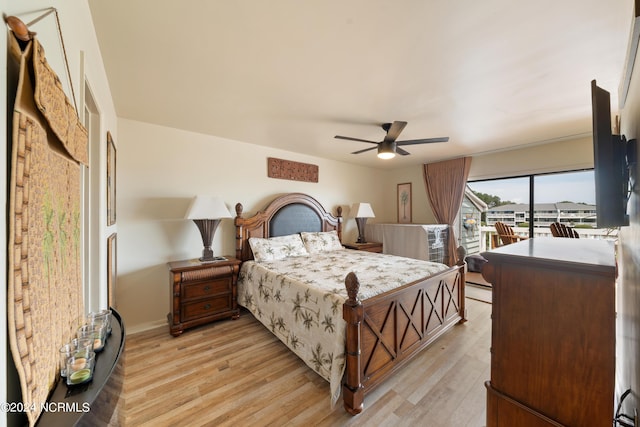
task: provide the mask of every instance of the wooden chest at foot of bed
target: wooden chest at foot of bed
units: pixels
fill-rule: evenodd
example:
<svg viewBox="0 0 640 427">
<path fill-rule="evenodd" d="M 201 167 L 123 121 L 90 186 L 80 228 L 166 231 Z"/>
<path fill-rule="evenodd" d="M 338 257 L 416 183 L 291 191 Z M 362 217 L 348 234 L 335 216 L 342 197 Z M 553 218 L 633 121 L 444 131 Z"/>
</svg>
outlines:
<svg viewBox="0 0 640 427">
<path fill-rule="evenodd" d="M 197 260 L 187 260 L 168 263 L 170 280 L 170 287 L 171 311 L 168 315 L 170 333 L 175 336 L 180 335 L 185 329 L 208 323 L 212 321 L 227 318 L 238 318 L 239 314 L 236 295 L 236 286 L 240 260 L 227 256 L 225 261 L 203 262 Z"/>
</svg>

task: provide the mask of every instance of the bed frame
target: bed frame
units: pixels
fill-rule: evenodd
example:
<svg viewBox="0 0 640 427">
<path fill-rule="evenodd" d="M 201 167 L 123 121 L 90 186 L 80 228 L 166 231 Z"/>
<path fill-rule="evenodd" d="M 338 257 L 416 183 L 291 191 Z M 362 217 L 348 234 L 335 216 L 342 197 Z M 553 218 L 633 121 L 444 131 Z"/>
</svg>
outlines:
<svg viewBox="0 0 640 427">
<path fill-rule="evenodd" d="M 359 282 L 353 271 L 346 275 L 345 282 L 348 298 L 343 307 L 343 317 L 346 323 L 345 372 L 343 382 L 343 398 L 345 410 L 354 415 L 363 411 L 364 396 L 441 335 L 456 324 L 466 321 L 465 296 L 465 275 L 464 250 L 461 246 L 458 250 L 459 263 L 442 272 L 362 301 L 358 299 Z M 338 206 L 337 217 L 326 211 L 319 202 L 309 195 L 298 193 L 290 193 L 275 198 L 265 209 L 246 219 L 242 217 L 243 207 L 239 202 L 236 206 L 236 257 L 243 261 L 254 259 L 248 241 L 250 237 L 271 237 L 308 231 L 327 231 L 336 230 L 341 238 L 342 208 Z"/>
</svg>

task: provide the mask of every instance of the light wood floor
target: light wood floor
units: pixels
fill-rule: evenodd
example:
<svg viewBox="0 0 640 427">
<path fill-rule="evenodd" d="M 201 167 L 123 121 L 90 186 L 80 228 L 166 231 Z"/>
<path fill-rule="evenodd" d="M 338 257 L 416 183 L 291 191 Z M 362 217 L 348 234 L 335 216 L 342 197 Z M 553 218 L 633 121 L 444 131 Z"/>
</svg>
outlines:
<svg viewBox="0 0 640 427">
<path fill-rule="evenodd" d="M 477 427 L 485 425 L 485 389 L 483 383 L 490 378 L 490 305 L 467 298 L 468 322 L 456 326 L 410 363 L 365 398 L 365 411 L 356 417 L 346 414 L 340 403 L 332 410 L 330 406 L 328 384 L 303 363 L 247 312 L 243 312 L 239 320 L 222 321 L 186 331 L 181 337 L 173 338 L 165 327 L 127 336 L 125 364 L 124 407 L 126 426 L 307 426 L 451 426 L 468 426 Z"/>
<path fill-rule="evenodd" d="M 487 282 L 484 278 L 481 273 L 467 271 L 466 274 L 466 282 L 478 285 L 487 287 L 491 288 L 491 284 Z"/>
</svg>

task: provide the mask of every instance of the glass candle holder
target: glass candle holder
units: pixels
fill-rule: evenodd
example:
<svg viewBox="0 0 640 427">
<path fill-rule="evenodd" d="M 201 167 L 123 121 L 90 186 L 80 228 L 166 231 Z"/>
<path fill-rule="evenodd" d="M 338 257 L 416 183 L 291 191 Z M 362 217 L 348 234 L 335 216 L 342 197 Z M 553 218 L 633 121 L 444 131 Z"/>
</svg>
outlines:
<svg viewBox="0 0 640 427">
<path fill-rule="evenodd" d="M 86 324 L 77 329 L 77 338 L 88 338 L 93 340 L 93 351 L 96 352 L 102 351 L 104 347 L 106 335 L 106 325 L 102 323 L 100 324 Z"/>
<path fill-rule="evenodd" d="M 112 311 L 109 309 L 99 310 L 101 311 L 90 312 L 87 316 L 87 323 L 90 324 L 97 323 L 101 322 L 106 324 L 107 330 L 107 334 L 111 334 L 111 321 Z"/>
<path fill-rule="evenodd" d="M 59 348 L 60 368 L 60 374 L 62 377 L 66 377 L 66 365 L 67 361 L 70 357 L 74 356 L 76 347 L 73 343 L 68 343 L 63 345 L 63 346 Z"/>
<path fill-rule="evenodd" d="M 74 355 L 85 355 L 93 351 L 94 339 L 87 337 L 80 338 L 75 338 L 71 340 L 71 344 L 75 347 Z"/>
<path fill-rule="evenodd" d="M 110 322 L 108 321 L 106 317 L 92 317 L 90 318 L 88 317 L 85 324 L 83 325 L 87 325 L 95 327 L 101 327 L 105 329 L 105 339 L 107 339 L 108 338 Z"/>
<path fill-rule="evenodd" d="M 67 385 L 79 385 L 91 381 L 93 374 L 95 363 L 95 352 L 91 352 L 86 355 L 75 355 L 68 358 L 66 362 L 66 372 L 67 374 L 66 379 Z"/>
</svg>

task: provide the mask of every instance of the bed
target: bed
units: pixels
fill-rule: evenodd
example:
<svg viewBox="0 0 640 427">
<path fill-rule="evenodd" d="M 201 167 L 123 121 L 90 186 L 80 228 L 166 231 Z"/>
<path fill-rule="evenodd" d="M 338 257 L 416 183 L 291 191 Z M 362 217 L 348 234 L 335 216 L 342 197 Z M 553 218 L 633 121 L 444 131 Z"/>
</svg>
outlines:
<svg viewBox="0 0 640 427">
<path fill-rule="evenodd" d="M 238 303 L 249 311 L 308 365 L 330 383 L 332 404 L 342 395 L 345 410 L 354 415 L 363 411 L 365 395 L 454 325 L 465 321 L 464 286 L 464 249 L 459 249 L 459 264 L 451 267 L 426 261 L 345 249 L 339 243 L 342 237 L 342 219 L 340 206 L 336 216 L 330 213 L 313 197 L 300 193 L 290 193 L 277 197 L 263 210 L 248 218 L 243 218 L 243 205 L 236 204 L 236 257 L 243 261 L 238 280 Z M 300 249 L 297 235 L 302 240 L 305 249 Z M 287 256 L 274 255 L 286 250 Z M 305 276 L 309 272 L 315 273 L 313 277 Z"/>
</svg>

